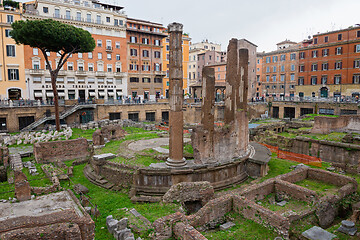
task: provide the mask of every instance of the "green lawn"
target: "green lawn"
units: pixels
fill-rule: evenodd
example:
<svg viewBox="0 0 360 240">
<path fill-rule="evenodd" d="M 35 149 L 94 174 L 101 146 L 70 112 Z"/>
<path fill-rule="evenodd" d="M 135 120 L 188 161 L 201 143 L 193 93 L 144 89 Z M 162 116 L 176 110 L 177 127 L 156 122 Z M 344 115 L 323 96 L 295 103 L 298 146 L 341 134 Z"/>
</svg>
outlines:
<svg viewBox="0 0 360 240">
<path fill-rule="evenodd" d="M 305 179 L 303 180 L 294 184 L 307 188 L 316 192 L 320 195 L 331 194 L 335 194 L 339 187 L 335 185 L 310 179 Z"/>
<path fill-rule="evenodd" d="M 340 117 L 337 115 L 330 115 L 314 114 L 307 114 L 305 118 L 301 119 L 304 121 L 314 121 L 314 117 L 318 116 L 331 117 Z"/>
<path fill-rule="evenodd" d="M 84 130 L 77 128 L 72 128 L 72 132 L 73 131 L 72 135 L 70 139 L 85 138 L 91 140 L 92 138 L 92 136 L 96 129 L 90 129 Z"/>
<path fill-rule="evenodd" d="M 232 212 L 227 215 L 236 225 L 229 229 L 224 231 L 216 231 L 201 232 L 207 239 L 212 240 L 262 240 L 273 239 L 278 236 L 274 231 L 263 226 L 257 223 L 247 219 L 236 213 Z"/>
</svg>

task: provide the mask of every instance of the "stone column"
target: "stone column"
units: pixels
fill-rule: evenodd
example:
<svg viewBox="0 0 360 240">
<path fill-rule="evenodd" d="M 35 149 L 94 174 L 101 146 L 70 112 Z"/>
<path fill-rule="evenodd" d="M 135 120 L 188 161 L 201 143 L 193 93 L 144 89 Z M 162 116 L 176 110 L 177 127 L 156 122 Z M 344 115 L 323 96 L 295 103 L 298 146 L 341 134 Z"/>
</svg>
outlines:
<svg viewBox="0 0 360 240">
<path fill-rule="evenodd" d="M 203 92 L 202 109 L 202 118 L 201 123 L 203 126 L 204 130 L 211 132 L 215 131 L 214 130 L 214 119 L 215 97 L 215 72 L 213 68 L 205 67 L 204 66 L 202 73 L 202 88 Z"/>
<path fill-rule="evenodd" d="M 186 165 L 186 161 L 183 157 L 183 110 L 182 112 L 183 104 L 183 81 L 182 58 L 182 37 L 183 25 L 179 23 L 173 23 L 168 25 L 168 31 L 170 36 L 170 40 L 169 47 L 170 45 L 169 74 L 169 79 L 170 83 L 169 90 L 169 103 L 170 107 L 169 116 L 169 131 L 170 135 L 169 146 L 169 157 L 166 162 L 167 165 L 173 167 L 180 167 Z"/>
</svg>

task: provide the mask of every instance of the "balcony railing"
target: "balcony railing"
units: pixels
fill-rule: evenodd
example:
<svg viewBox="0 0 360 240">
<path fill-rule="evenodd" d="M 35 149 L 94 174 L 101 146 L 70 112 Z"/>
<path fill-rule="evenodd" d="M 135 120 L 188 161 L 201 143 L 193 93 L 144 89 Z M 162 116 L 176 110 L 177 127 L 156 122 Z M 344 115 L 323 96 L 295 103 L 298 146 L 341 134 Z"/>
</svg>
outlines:
<svg viewBox="0 0 360 240">
<path fill-rule="evenodd" d="M 105 77 L 106 75 L 107 74 L 103 71 L 97 71 L 96 74 L 97 77 Z"/>
<path fill-rule="evenodd" d="M 165 76 L 166 74 L 166 72 L 164 71 L 154 71 L 154 74 L 157 75 L 161 75 Z"/>
<path fill-rule="evenodd" d="M 113 48 L 110 46 L 106 46 L 106 52 L 113 52 Z"/>
<path fill-rule="evenodd" d="M 87 74 L 87 72 L 82 70 L 77 70 L 79 71 L 76 71 L 75 75 L 78 76 L 86 76 Z"/>
<path fill-rule="evenodd" d="M 115 77 L 125 77 L 125 73 L 123 72 L 114 72 Z"/>
<path fill-rule="evenodd" d="M 30 75 L 43 75 L 44 73 L 44 69 L 30 69 Z"/>
</svg>

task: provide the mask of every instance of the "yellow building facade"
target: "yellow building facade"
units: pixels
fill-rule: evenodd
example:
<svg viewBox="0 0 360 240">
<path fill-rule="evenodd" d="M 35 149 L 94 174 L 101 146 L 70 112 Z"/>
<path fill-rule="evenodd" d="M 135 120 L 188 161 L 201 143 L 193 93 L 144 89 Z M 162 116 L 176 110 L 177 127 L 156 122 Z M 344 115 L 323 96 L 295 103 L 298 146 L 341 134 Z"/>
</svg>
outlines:
<svg viewBox="0 0 360 240">
<path fill-rule="evenodd" d="M 165 37 L 167 38 L 164 38 L 162 43 L 163 49 L 162 53 L 163 65 L 163 69 L 166 73 L 166 75 L 163 79 L 163 96 L 167 98 L 169 97 L 168 90 L 169 92 L 169 37 Z M 183 88 L 184 94 L 188 94 L 188 72 L 189 52 L 190 42 L 191 38 L 189 36 L 184 34 L 183 37 L 182 49 L 183 51 Z"/>
<path fill-rule="evenodd" d="M 0 100 L 8 99 L 17 100 L 21 98 L 28 99 L 27 84 L 25 77 L 24 50 L 24 45 L 16 45 L 15 41 L 12 39 L 10 34 L 11 30 L 11 23 L 21 19 L 22 8 L 20 5 L 20 10 L 12 7 L 2 6 L 0 8 L 0 29 L 1 27 L 0 35 L 1 39 L 0 54 Z"/>
</svg>

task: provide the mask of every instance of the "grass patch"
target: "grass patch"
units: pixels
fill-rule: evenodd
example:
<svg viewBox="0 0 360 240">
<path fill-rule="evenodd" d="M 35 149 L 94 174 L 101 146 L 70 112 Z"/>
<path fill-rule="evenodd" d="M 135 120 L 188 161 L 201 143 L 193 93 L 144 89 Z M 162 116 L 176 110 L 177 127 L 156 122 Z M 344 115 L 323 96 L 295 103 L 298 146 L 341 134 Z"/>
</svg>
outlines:
<svg viewBox="0 0 360 240">
<path fill-rule="evenodd" d="M 305 118 L 302 119 L 302 121 L 314 121 L 314 118 L 317 116 L 332 117 L 333 117 L 335 118 L 340 116 L 336 115 L 330 115 L 314 114 L 307 114 Z"/>
<path fill-rule="evenodd" d="M 291 138 L 295 138 L 297 135 L 293 133 L 285 132 L 280 132 L 282 133 L 278 133 L 278 135 L 285 137 Z"/>
<path fill-rule="evenodd" d="M 91 139 L 93 134 L 96 130 L 97 129 L 90 129 L 84 130 L 77 128 L 72 128 L 72 130 L 73 132 L 71 137 L 69 138 L 72 139 L 85 138 L 90 140 Z"/>
<path fill-rule="evenodd" d="M 106 218 L 108 215 L 119 216 L 120 209 L 125 207 L 129 209 L 134 208 L 140 213 L 151 221 L 153 221 L 156 219 L 176 212 L 180 205 L 169 204 L 169 205 L 160 203 L 138 204 L 132 203 L 126 191 L 120 192 L 116 192 L 99 187 L 89 182 L 83 174 L 83 169 L 86 164 L 81 164 L 83 165 L 74 166 L 74 175 L 71 179 L 75 184 L 79 183 L 83 185 L 89 189 L 89 194 L 88 194 L 91 198 L 91 203 L 98 206 L 101 216 L 96 219 L 94 219 L 95 223 L 95 240 L 102 240 L 113 239 L 112 235 L 108 231 L 106 225 Z M 68 181 L 62 181 L 61 184 L 64 188 L 69 188 Z M 145 239 L 149 238 L 146 236 L 141 236 Z M 73 186 L 71 182 L 70 188 L 72 189 Z"/>
<path fill-rule="evenodd" d="M 278 206 L 275 201 L 275 193 L 270 193 L 272 194 L 266 195 L 264 199 L 260 201 L 262 206 L 270 210 L 275 212 L 284 213 L 290 210 L 298 213 L 307 210 L 311 207 L 306 201 L 302 201 L 297 199 L 291 198 L 289 200 L 286 204 L 285 206 Z"/>
<path fill-rule="evenodd" d="M 287 173 L 291 171 L 291 166 L 298 164 L 297 162 L 290 161 L 288 160 L 278 159 L 276 155 L 276 153 L 272 153 L 272 155 L 271 159 L 268 164 L 269 166 L 269 170 L 267 175 L 261 179 L 261 182 L 267 180 L 267 179 L 275 177 L 279 175 Z"/>
<path fill-rule="evenodd" d="M 301 136 L 310 138 L 316 140 L 325 140 L 330 141 L 341 142 L 343 138 L 346 134 L 347 133 L 339 132 L 333 132 L 329 134 L 307 134 L 301 135 Z"/>
<path fill-rule="evenodd" d="M 335 194 L 338 189 L 338 186 L 324 182 L 319 181 L 310 179 L 305 179 L 303 180 L 294 184 L 307 188 L 316 192 L 320 195 L 331 194 Z"/>
<path fill-rule="evenodd" d="M 228 230 L 222 231 L 216 231 L 201 232 L 207 239 L 212 240 L 256 240 L 273 239 L 278 236 L 274 231 L 263 226 L 257 223 L 250 220 L 246 219 L 237 213 L 232 212 L 227 215 L 236 225 Z"/>
<path fill-rule="evenodd" d="M 151 156 L 136 155 L 136 157 L 134 158 L 128 159 L 121 157 L 117 157 L 115 158 L 110 160 L 110 161 L 118 163 L 121 163 L 129 165 L 138 166 L 150 166 L 151 163 L 155 163 L 164 162 L 156 159 Z"/>
</svg>

